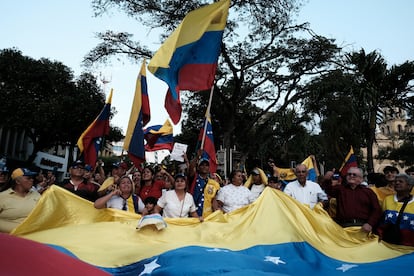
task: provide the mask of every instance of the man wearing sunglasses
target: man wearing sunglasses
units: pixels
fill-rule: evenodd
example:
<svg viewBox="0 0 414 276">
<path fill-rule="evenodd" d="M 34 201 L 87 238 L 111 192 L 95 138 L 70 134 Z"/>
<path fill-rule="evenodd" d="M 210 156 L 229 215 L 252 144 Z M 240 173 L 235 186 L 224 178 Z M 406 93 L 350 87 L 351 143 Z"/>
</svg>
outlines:
<svg viewBox="0 0 414 276">
<path fill-rule="evenodd" d="M 83 161 L 78 160 L 73 163 L 69 169 L 70 178 L 64 181 L 61 185 L 62 187 L 83 198 L 94 202 L 98 197 L 98 192 L 97 194 L 98 187 L 95 185 L 87 181 L 84 177 L 85 169 L 85 165 Z"/>
<path fill-rule="evenodd" d="M 326 192 L 331 196 L 337 198 L 337 203 L 336 222 L 343 227 L 357 226 L 361 226 L 361 230 L 368 233 L 372 231 L 377 225 L 381 219 L 382 213 L 377 197 L 373 191 L 362 184 L 363 180 L 363 173 L 361 169 L 356 167 L 350 167 L 346 175 L 346 182 L 344 185 L 340 185 L 327 187 Z"/>
</svg>

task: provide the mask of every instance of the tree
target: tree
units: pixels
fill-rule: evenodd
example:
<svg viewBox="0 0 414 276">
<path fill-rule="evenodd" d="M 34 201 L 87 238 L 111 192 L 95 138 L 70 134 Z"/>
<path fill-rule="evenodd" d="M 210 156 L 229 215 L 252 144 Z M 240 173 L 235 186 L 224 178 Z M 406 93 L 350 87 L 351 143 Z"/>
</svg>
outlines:
<svg viewBox="0 0 414 276">
<path fill-rule="evenodd" d="M 387 148 L 380 149 L 378 153 L 378 158 L 380 159 L 384 159 L 393 160 L 398 162 L 402 162 L 403 166 L 410 166 L 414 165 L 414 143 L 409 141 L 404 143 L 398 148 L 397 149 Z"/>
<path fill-rule="evenodd" d="M 336 57 L 340 49 L 329 39 L 316 35 L 309 29 L 307 24 L 294 24 L 293 17 L 300 7 L 303 1 L 280 0 L 276 1 L 264 0 L 260 1 L 232 1 L 230 13 L 224 35 L 214 91 L 215 105 L 211 112 L 213 120 L 217 123 L 213 126 L 215 132 L 220 132 L 220 143 L 227 148 L 234 145 L 249 149 L 250 141 L 243 141 L 247 134 L 254 130 L 250 136 L 261 137 L 260 130 L 267 130 L 259 126 L 264 125 L 271 118 L 267 114 L 272 113 L 281 115 L 290 107 L 300 104 L 304 96 L 300 86 L 311 76 L 319 74 L 328 68 L 332 59 Z M 150 29 L 161 28 L 168 34 L 173 30 L 189 11 L 200 7 L 205 1 L 177 1 L 125 0 L 94 0 L 93 5 L 97 15 L 101 15 L 110 9 L 116 7 L 133 17 Z M 85 57 L 85 63 L 90 65 L 97 62 L 107 62 L 110 57 L 122 54 L 134 59 L 152 56 L 152 52 L 138 42 L 133 41 L 130 34 L 107 31 L 98 35 L 103 41 Z M 189 123 L 198 123 L 199 119 L 188 116 Z M 190 98 L 199 96 L 186 94 Z"/>
<path fill-rule="evenodd" d="M 358 152 L 363 143 L 362 134 L 362 129 L 366 127 L 362 119 L 361 110 L 354 105 L 353 101 L 354 97 L 352 93 L 356 88 L 354 75 L 341 69 L 337 69 L 314 79 L 306 85 L 307 95 L 304 102 L 305 111 L 311 115 L 315 115 L 320 118 L 318 139 L 321 146 L 319 152 L 315 152 L 325 164 L 327 168 L 339 168 L 351 146 Z"/>
<path fill-rule="evenodd" d="M 385 61 L 382 56 L 375 51 L 367 54 L 362 48 L 360 52 L 347 53 L 345 63 L 339 66 L 338 70 L 327 74 L 314 80 L 307 88 L 309 94 L 307 98 L 309 110 L 322 116 L 321 129 L 326 125 L 325 138 L 329 134 L 333 135 L 326 143 L 327 149 L 331 143 L 335 148 L 331 148 L 334 153 L 340 151 L 347 152 L 350 146 L 367 148 L 367 172 L 373 172 L 373 159 L 372 148 L 375 141 L 376 127 L 383 120 L 382 111 L 384 107 L 404 107 L 409 100 L 412 89 L 410 82 L 414 77 L 414 63 L 408 61 L 400 65 L 395 65 L 388 69 Z M 335 125 L 340 127 L 341 131 L 335 132 Z M 348 149 L 344 151 L 343 144 L 347 145 Z"/>
<path fill-rule="evenodd" d="M 34 160 L 38 151 L 45 150 L 57 145 L 70 145 L 74 147 L 80 135 L 100 112 L 105 102 L 105 96 L 97 85 L 95 77 L 90 74 L 85 73 L 75 80 L 72 71 L 60 62 L 53 62 L 47 59 L 35 60 L 27 56 L 23 56 L 21 52 L 15 49 L 5 49 L 0 51 L 0 83 L 1 89 L 0 100 L 3 104 L 0 114 L 0 125 L 4 127 L 13 128 L 24 130 L 33 142 L 34 149 L 30 156 L 28 163 Z"/>
<path fill-rule="evenodd" d="M 383 57 L 375 51 L 368 54 L 362 49 L 359 52 L 353 53 L 347 56 L 350 63 L 352 64 L 360 89 L 356 90 L 356 95 L 361 108 L 366 111 L 365 116 L 368 126 L 365 130 L 364 134 L 367 148 L 367 168 L 368 172 L 373 172 L 373 154 L 372 150 L 375 139 L 377 125 L 383 119 L 382 114 L 382 108 L 387 107 L 403 107 L 403 103 L 406 101 L 409 94 L 413 92 L 410 82 L 414 79 L 414 62 L 406 62 L 397 66 L 392 66 L 389 70 Z"/>
</svg>

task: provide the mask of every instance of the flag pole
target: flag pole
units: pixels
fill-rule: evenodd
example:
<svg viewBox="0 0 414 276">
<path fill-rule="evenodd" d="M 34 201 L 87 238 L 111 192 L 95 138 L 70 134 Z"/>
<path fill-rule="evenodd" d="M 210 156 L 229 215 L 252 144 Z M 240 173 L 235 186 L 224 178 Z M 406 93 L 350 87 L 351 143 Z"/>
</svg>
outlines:
<svg viewBox="0 0 414 276">
<path fill-rule="evenodd" d="M 208 119 L 210 118 L 210 111 L 212 100 L 213 93 L 214 89 L 214 82 L 211 88 L 210 94 L 209 101 L 205 115 L 205 120 L 203 133 L 202 140 L 200 148 L 201 149 L 203 150 L 204 149 L 204 145 L 207 128 Z"/>
</svg>

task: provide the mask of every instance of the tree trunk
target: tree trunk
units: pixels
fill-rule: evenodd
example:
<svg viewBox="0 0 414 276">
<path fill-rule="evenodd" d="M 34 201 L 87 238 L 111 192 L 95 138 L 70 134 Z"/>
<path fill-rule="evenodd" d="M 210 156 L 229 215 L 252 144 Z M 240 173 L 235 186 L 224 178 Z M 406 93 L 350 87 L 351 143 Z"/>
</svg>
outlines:
<svg viewBox="0 0 414 276">
<path fill-rule="evenodd" d="M 367 139 L 367 171 L 368 173 L 372 173 L 374 172 L 373 155 L 373 145 L 375 140 L 376 126 L 376 114 L 377 116 L 376 109 L 375 111 L 371 111 L 369 129 L 370 127 Z"/>
<path fill-rule="evenodd" d="M 231 164 L 230 159 L 231 155 L 230 154 L 230 149 L 234 148 L 233 134 L 235 126 L 235 118 L 234 113 L 229 112 L 229 114 L 233 114 L 227 118 L 225 128 L 226 129 L 223 133 L 223 146 L 226 150 L 226 159 L 227 163 L 226 166 L 227 170 L 224 175 L 229 175 L 230 173 L 233 169 L 230 165 Z"/>
</svg>

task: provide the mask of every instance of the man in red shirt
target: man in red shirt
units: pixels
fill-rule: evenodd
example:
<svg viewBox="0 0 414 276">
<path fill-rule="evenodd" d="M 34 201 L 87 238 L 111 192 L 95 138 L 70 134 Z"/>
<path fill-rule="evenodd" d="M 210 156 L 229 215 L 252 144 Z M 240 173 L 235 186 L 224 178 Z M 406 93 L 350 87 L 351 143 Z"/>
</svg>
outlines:
<svg viewBox="0 0 414 276">
<path fill-rule="evenodd" d="M 363 173 L 361 169 L 356 167 L 350 167 L 346 176 L 346 183 L 343 185 L 331 186 L 326 189 L 328 194 L 337 199 L 337 203 L 336 222 L 343 227 L 356 226 L 361 226 L 361 230 L 365 232 L 371 232 L 378 224 L 382 215 L 382 211 L 377 198 L 375 194 L 372 190 L 361 184 L 363 181 Z"/>
<path fill-rule="evenodd" d="M 81 197 L 94 202 L 98 197 L 97 191 L 99 187 L 89 182 L 89 183 L 84 179 L 85 166 L 84 161 L 78 160 L 73 163 L 69 169 L 70 178 L 64 181 L 61 185 L 64 188 Z"/>
</svg>

